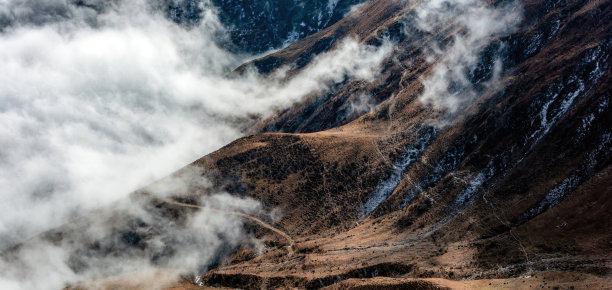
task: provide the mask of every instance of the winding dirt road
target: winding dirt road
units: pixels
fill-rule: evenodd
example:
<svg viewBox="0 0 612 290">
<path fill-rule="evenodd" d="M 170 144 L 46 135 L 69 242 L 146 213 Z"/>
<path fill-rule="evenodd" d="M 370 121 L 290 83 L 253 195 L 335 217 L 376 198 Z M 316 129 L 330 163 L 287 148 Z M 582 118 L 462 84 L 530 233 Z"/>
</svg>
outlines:
<svg viewBox="0 0 612 290">
<path fill-rule="evenodd" d="M 205 207 L 193 204 L 184 203 L 176 201 L 171 199 L 165 198 L 158 198 L 161 200 L 169 204 L 175 205 L 183 207 L 199 209 L 204 209 L 221 214 L 237 216 L 250 220 L 258 224 L 263 227 L 272 231 L 283 238 L 288 241 L 289 245 L 287 246 L 288 256 L 290 257 L 294 254 L 295 243 L 289 235 L 283 231 L 277 228 L 254 216 L 249 215 L 241 212 L 233 211 L 226 211 L 209 207 Z"/>
</svg>

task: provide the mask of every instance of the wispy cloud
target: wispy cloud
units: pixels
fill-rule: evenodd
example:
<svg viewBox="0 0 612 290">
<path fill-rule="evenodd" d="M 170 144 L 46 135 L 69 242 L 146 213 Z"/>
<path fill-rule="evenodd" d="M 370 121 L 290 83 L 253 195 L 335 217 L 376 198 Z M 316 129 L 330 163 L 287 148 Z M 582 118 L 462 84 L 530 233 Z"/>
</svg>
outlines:
<svg viewBox="0 0 612 290">
<path fill-rule="evenodd" d="M 415 7 L 415 11 L 413 19 L 418 29 L 427 34 L 439 33 L 449 28 L 453 28 L 453 33 L 449 43 L 442 45 L 438 42 L 434 42 L 426 48 L 427 61 L 433 64 L 433 68 L 430 74 L 423 78 L 424 91 L 419 99 L 423 103 L 438 109 L 454 113 L 464 108 L 477 97 L 478 93 L 473 89 L 477 85 L 492 86 L 498 81 L 502 68 L 502 61 L 498 58 L 493 58 L 492 62 L 482 63 L 481 57 L 485 50 L 493 41 L 516 31 L 521 19 L 521 6 L 515 2 L 511 2 L 497 6 L 491 6 L 485 2 L 473 0 L 432 0 L 423 2 Z M 473 76 L 478 68 L 483 64 L 486 76 L 485 80 L 476 80 Z M 499 54 L 493 51 L 493 55 Z"/>
<path fill-rule="evenodd" d="M 379 47 L 364 46 L 349 38 L 340 42 L 335 50 L 318 56 L 299 74 L 287 79 L 282 70 L 270 76 L 262 77 L 252 72 L 231 80 L 223 76 L 250 57 L 229 53 L 215 41 L 225 32 L 213 8 L 204 7 L 199 25 L 188 29 L 168 20 L 150 1 L 80 1 L 77 7 L 72 1 L 54 0 L 37 1 L 10 0 L 0 2 L 0 139 L 0 251 L 40 232 L 59 225 L 94 208 L 113 202 L 241 136 L 244 129 L 255 118 L 265 117 L 278 108 L 290 105 L 306 95 L 327 90 L 329 86 L 348 78 L 371 80 L 377 75 L 380 63 L 390 54 L 391 45 L 386 43 Z M 64 266 L 66 251 L 51 251 L 45 244 L 22 257 L 34 272 L 61 276 L 60 281 L 71 280 L 72 270 Z M 3 272 L 0 276 L 1 283 L 20 283 Z M 218 226 L 218 232 L 240 227 L 236 223 L 229 227 Z M 166 187 L 176 189 L 182 187 L 179 182 Z"/>
</svg>

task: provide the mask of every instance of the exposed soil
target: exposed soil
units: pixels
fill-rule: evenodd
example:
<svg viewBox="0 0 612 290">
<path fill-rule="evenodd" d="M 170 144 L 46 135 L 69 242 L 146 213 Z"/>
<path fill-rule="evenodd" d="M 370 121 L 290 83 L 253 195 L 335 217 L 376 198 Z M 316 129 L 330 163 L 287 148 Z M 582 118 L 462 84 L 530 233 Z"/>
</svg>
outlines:
<svg viewBox="0 0 612 290">
<path fill-rule="evenodd" d="M 404 18 L 416 4 L 393 0 L 368 1 L 360 17 L 350 17 L 269 56 L 253 61 L 270 65 L 270 70 L 284 64 L 294 64 L 289 77 L 308 64 L 313 55 L 334 47 L 324 43 L 350 35 L 374 46 L 386 37 L 397 42 L 396 50 L 383 66 L 380 76 L 371 83 L 347 80 L 325 95 L 308 96 L 301 102 L 252 127 L 251 134 L 189 165 L 204 169 L 213 189 L 259 200 L 267 211 L 280 211 L 283 217 L 276 221 L 231 212 L 250 220 L 256 236 L 266 242 L 267 251 L 260 255 L 247 245 L 233 251 L 231 257 L 201 277 L 205 287 L 256 288 L 403 289 L 595 289 L 610 288 L 612 273 L 612 124 L 611 100 L 612 6 L 606 1 L 523 1 L 524 19 L 519 31 L 491 42 L 504 48 L 500 57 L 507 70 L 500 78 L 500 87 L 480 91 L 477 100 L 453 116 L 423 105 L 416 99 L 423 90 L 422 77 L 432 71 L 423 49 L 435 39 L 443 46 L 461 31 L 454 23 L 429 35 L 407 36 L 401 32 Z M 169 200 L 151 202 L 150 208 L 180 221 L 200 197 L 211 192 L 203 190 Z M 371 93 L 372 110 L 355 114 L 347 112 L 347 106 L 362 92 Z M 187 278 L 176 277 L 167 289 L 200 289 Z M 482 67 L 492 67 L 492 59 L 484 53 Z M 104 281 L 110 290 L 124 279 Z M 371 202 L 373 192 L 381 193 L 382 199 Z M 68 234 L 49 234 L 59 240 Z M 484 71 L 474 78 L 487 76 Z"/>
</svg>

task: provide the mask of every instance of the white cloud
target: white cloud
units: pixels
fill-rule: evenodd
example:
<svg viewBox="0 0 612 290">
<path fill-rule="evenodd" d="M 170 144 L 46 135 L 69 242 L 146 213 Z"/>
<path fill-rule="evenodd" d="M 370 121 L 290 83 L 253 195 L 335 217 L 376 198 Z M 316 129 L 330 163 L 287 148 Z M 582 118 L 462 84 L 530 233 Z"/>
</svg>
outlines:
<svg viewBox="0 0 612 290">
<path fill-rule="evenodd" d="M 223 76 L 250 57 L 231 54 L 215 43 L 216 36 L 224 32 L 213 10 L 205 9 L 199 26 L 189 30 L 168 20 L 147 1 L 87 1 L 88 7 L 76 7 L 62 0 L 31 1 L 25 0 L 3 0 L 0 6 L 0 66 L 0 169 L 0 250 L 82 214 L 87 211 L 123 198 L 130 192 L 164 176 L 241 136 L 251 116 L 265 117 L 278 108 L 287 106 L 308 94 L 327 90 L 329 86 L 348 77 L 369 80 L 377 75 L 380 62 L 392 51 L 389 42 L 378 48 L 361 45 L 351 38 L 340 42 L 336 50 L 319 56 L 301 73 L 287 80 L 282 72 L 263 78 L 252 72 L 232 80 Z M 65 253 L 42 245 L 28 254 L 47 257 L 50 261 L 32 260 L 31 271 L 66 281 L 74 278 L 61 262 Z M 16 282 L 0 274 L 0 285 Z M 241 227 L 226 227 L 220 222 L 217 230 L 222 231 Z M 37 282 L 16 280 L 27 288 Z M 181 186 L 180 182 L 165 187 L 180 190 Z M 216 206 L 222 206 L 224 200 L 218 198 Z M 242 205 L 241 210 L 252 208 Z"/>
<path fill-rule="evenodd" d="M 473 71 L 478 63 L 480 55 L 487 46 L 495 39 L 513 32 L 516 30 L 521 19 L 520 5 L 513 2 L 497 7 L 493 7 L 482 1 L 470 0 L 433 0 L 431 1 L 424 1 L 415 8 L 414 20 L 419 29 L 428 33 L 438 33 L 452 24 L 457 24 L 458 31 L 453 34 L 450 44 L 440 50 L 436 43 L 428 47 L 427 60 L 434 65 L 431 74 L 423 78 L 424 91 L 419 100 L 425 104 L 434 106 L 434 108 L 454 113 L 466 107 L 477 95 L 472 88 L 472 85 L 466 74 L 467 71 Z M 494 85 L 501 72 L 501 60 L 497 59 L 493 65 L 493 74 L 486 85 L 490 86 Z"/>
</svg>

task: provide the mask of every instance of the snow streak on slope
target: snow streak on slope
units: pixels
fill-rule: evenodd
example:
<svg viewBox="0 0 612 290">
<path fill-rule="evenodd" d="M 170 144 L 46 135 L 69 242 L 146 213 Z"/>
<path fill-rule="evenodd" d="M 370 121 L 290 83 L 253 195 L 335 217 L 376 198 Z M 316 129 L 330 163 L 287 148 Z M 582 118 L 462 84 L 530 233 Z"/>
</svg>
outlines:
<svg viewBox="0 0 612 290">
<path fill-rule="evenodd" d="M 453 145 L 438 162 L 432 171 L 426 176 L 418 181 L 416 185 L 409 189 L 405 195 L 400 208 L 402 208 L 410 204 L 422 192 L 433 186 L 437 183 L 447 174 L 453 171 L 458 165 L 464 153 L 464 146 L 463 142 Z"/>
<path fill-rule="evenodd" d="M 420 135 L 415 143 L 407 147 L 396 162 L 394 163 L 389 177 L 381 181 L 375 189 L 369 196 L 362 209 L 359 215 L 360 218 L 364 218 L 371 214 L 374 210 L 392 194 L 403 178 L 405 173 L 410 167 L 421 155 L 433 140 L 437 133 L 437 129 L 429 127 L 421 131 L 425 131 Z"/>
<path fill-rule="evenodd" d="M 525 145 L 529 144 L 533 147 L 545 136 L 546 136 L 558 121 L 567 114 L 578 98 L 582 97 L 594 87 L 603 75 L 607 66 L 608 54 L 601 48 L 607 46 L 604 42 L 603 44 L 587 51 L 581 62 L 567 79 L 558 79 L 547 89 L 546 94 L 532 105 L 533 112 L 538 112 L 531 120 L 532 124 L 540 122 L 536 126 L 537 129 L 529 136 L 525 139 Z M 590 66 L 592 69 L 587 76 L 583 75 L 584 70 L 587 70 Z"/>
<path fill-rule="evenodd" d="M 566 116 L 579 99 L 585 97 L 598 83 L 603 73 L 602 68 L 607 67 L 605 63 L 608 58 L 603 47 L 608 47 L 608 43 L 602 43 L 600 46 L 587 50 L 580 63 L 568 77 L 558 79 L 547 87 L 545 95 L 536 99 L 532 106 L 533 117 L 530 123 L 536 127 L 520 146 L 514 146 L 498 155 L 491 157 L 486 167 L 479 172 L 457 196 L 451 206 L 447 209 L 453 216 L 464 209 L 483 193 L 488 191 L 492 188 L 515 168 L 520 165 L 539 143 L 547 135 L 562 118 Z M 607 153 L 609 145 L 608 134 L 604 134 L 600 146 L 589 155 L 588 160 L 578 171 L 551 190 L 540 205 L 526 213 L 523 217 L 532 217 L 557 204 L 568 194 L 577 188 L 579 184 L 585 181 L 585 177 L 590 176 L 594 167 L 601 158 L 600 152 Z M 517 148 L 525 148 L 521 158 L 515 161 L 509 159 Z M 600 105 L 605 103 L 607 99 L 604 99 Z"/>
<path fill-rule="evenodd" d="M 523 215 L 523 218 L 531 218 L 553 207 L 558 204 L 570 193 L 576 190 L 578 186 L 594 173 L 594 168 L 598 165 L 598 161 L 609 155 L 612 148 L 612 133 L 606 133 L 601 138 L 599 146 L 588 154 L 580 168 L 579 168 L 569 176 L 549 190 L 541 202 Z"/>
</svg>

